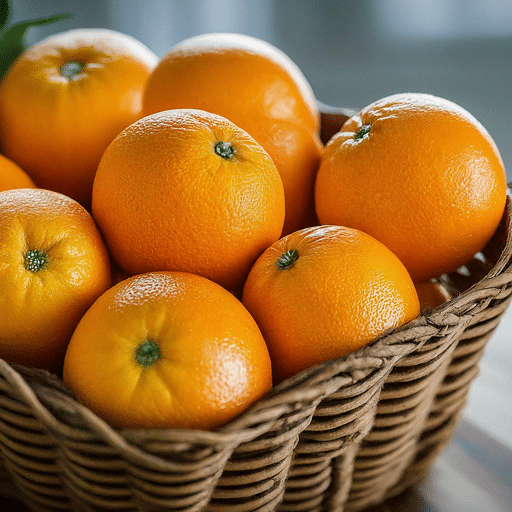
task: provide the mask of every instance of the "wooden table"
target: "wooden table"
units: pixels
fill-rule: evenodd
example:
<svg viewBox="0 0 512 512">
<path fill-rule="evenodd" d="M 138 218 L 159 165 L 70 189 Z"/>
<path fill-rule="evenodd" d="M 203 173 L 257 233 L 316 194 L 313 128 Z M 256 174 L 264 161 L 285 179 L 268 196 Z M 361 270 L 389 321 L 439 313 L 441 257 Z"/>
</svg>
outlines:
<svg viewBox="0 0 512 512">
<path fill-rule="evenodd" d="M 512 450 L 508 447 L 467 420 L 462 420 L 457 429 L 451 443 L 440 456 L 425 479 L 420 484 L 380 506 L 371 508 L 366 512 L 512 512 Z M 0 498 L 0 510 L 18 510 L 22 512 L 29 512 L 28 508 L 21 504 L 16 498 L 18 494 L 14 486 L 5 484 L 0 489 L 1 494 L 10 496 Z"/>
</svg>

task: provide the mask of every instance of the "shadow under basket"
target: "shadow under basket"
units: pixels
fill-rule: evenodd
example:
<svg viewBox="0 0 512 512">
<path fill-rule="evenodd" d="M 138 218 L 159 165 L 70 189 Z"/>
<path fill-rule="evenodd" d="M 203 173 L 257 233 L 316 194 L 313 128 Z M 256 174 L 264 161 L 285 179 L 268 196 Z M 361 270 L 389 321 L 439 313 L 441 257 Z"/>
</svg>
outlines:
<svg viewBox="0 0 512 512">
<path fill-rule="evenodd" d="M 0 475 L 9 489 L 35 511 L 217 511 L 222 512 L 269 511 L 322 511 L 357 512 L 397 494 L 419 481 L 451 438 L 485 347 L 509 303 L 512 295 L 512 208 L 509 196 L 502 222 L 488 245 L 464 267 L 442 279 L 458 293 L 455 298 L 348 356 L 320 364 L 280 384 L 237 419 L 214 432 L 179 430 L 114 430 L 74 398 L 60 380 L 44 372 L 0 362 Z"/>
</svg>

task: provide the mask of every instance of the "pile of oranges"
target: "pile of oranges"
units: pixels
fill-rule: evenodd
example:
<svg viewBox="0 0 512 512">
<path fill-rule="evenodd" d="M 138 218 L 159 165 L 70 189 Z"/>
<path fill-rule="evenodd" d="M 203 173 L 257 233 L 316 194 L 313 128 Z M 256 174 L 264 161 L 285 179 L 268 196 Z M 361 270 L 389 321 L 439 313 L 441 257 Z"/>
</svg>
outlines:
<svg viewBox="0 0 512 512">
<path fill-rule="evenodd" d="M 56 34 L 24 51 L 0 84 L 0 356 L 12 363 L 37 367 L 58 374 L 83 403 L 116 427 L 215 429 L 231 420 L 277 384 L 318 363 L 350 353 L 418 316 L 422 307 L 434 307 L 451 297 L 434 279 L 463 265 L 485 246 L 497 228 L 506 204 L 506 174 L 498 149 L 484 127 L 464 109 L 447 100 L 422 93 L 402 93 L 377 100 L 349 119 L 325 145 L 320 140 L 320 114 L 311 86 L 299 68 L 286 54 L 267 42 L 239 34 L 208 34 L 183 40 L 160 59 L 136 39 L 114 31 L 78 29 Z"/>
</svg>

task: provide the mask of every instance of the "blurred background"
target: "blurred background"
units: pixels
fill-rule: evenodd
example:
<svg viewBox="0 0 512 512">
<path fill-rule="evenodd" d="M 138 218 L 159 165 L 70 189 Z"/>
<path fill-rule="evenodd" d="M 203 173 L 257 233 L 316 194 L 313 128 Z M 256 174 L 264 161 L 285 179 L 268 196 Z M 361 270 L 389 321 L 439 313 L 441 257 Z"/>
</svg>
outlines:
<svg viewBox="0 0 512 512">
<path fill-rule="evenodd" d="M 408 91 L 431 93 L 452 100 L 469 110 L 488 130 L 500 149 L 507 169 L 508 179 L 512 181 L 512 2 L 508 0 L 429 0 L 422 1 L 388 0 L 333 1 L 326 0 L 87 0 L 12 0 L 12 22 L 65 12 L 71 13 L 74 18 L 40 28 L 31 28 L 26 41 L 31 44 L 50 34 L 74 28 L 104 27 L 127 33 L 140 40 L 161 57 L 176 43 L 187 37 L 203 33 L 224 31 L 244 33 L 267 40 L 288 54 L 303 71 L 320 101 L 336 106 L 358 108 L 389 94 Z M 479 376 L 473 385 L 465 416 L 472 422 L 510 446 L 512 442 L 512 311 L 508 312 L 488 345 Z"/>
</svg>

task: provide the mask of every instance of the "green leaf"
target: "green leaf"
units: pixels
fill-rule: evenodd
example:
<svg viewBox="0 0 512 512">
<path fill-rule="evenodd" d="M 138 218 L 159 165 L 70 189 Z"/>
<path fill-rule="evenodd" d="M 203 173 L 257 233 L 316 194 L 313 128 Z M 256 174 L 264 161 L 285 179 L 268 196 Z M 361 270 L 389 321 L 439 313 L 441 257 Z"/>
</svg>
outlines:
<svg viewBox="0 0 512 512">
<path fill-rule="evenodd" d="M 25 49 L 22 40 L 13 40 L 15 39 L 8 40 L 4 40 L 4 37 L 0 36 L 0 53 L 1 57 L 0 64 L 0 80 L 1 80 L 11 65 L 16 59 L 23 51 Z"/>
<path fill-rule="evenodd" d="M 0 31 L 4 29 L 7 25 L 7 23 L 10 17 L 10 8 L 9 1 L 7 0 L 0 0 Z"/>
<path fill-rule="evenodd" d="M 64 13 L 48 17 L 25 21 L 17 23 L 4 30 L 0 31 L 0 81 L 4 75 L 12 64 L 17 58 L 27 47 L 25 37 L 28 30 L 32 27 L 45 25 L 66 19 L 71 17 L 71 14 Z"/>
</svg>

